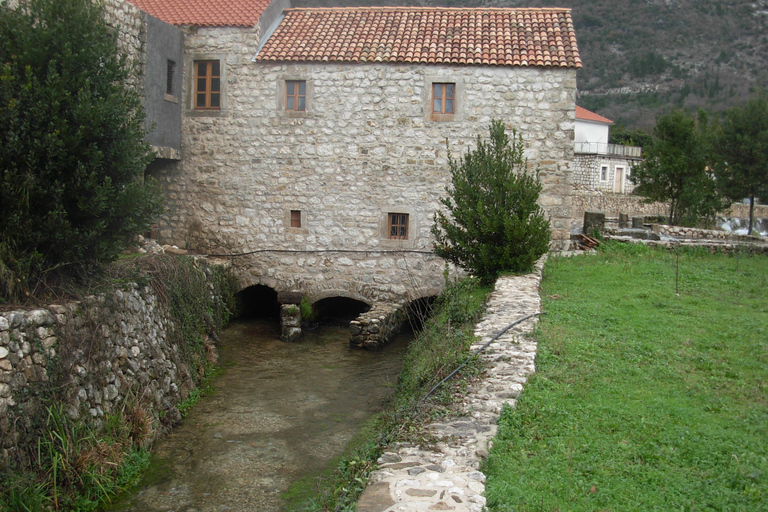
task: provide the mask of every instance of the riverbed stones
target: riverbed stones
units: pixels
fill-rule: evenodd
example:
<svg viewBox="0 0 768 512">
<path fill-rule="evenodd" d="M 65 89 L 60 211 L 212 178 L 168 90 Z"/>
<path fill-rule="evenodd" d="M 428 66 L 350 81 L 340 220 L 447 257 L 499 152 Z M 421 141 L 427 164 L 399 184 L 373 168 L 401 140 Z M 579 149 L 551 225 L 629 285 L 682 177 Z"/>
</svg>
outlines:
<svg viewBox="0 0 768 512">
<path fill-rule="evenodd" d="M 536 316 L 512 328 L 489 346 L 481 355 L 486 367 L 483 377 L 473 384 L 453 415 L 432 423 L 428 429 L 439 441 L 429 448 L 403 443 L 390 447 L 378 460 L 379 469 L 370 474 L 369 486 L 362 495 L 357 506 L 358 512 L 400 512 L 434 510 L 450 510 L 458 512 L 481 512 L 485 505 L 485 476 L 480 470 L 481 461 L 486 457 L 497 428 L 497 422 L 504 404 L 513 406 L 529 375 L 535 371 L 536 344 L 529 335 L 536 325 Z M 471 349 L 477 350 L 510 324 L 520 318 L 540 312 L 539 286 L 543 259 L 532 274 L 520 276 L 504 276 L 497 281 L 494 292 L 489 297 L 485 315 L 475 327 L 476 340 Z"/>
</svg>

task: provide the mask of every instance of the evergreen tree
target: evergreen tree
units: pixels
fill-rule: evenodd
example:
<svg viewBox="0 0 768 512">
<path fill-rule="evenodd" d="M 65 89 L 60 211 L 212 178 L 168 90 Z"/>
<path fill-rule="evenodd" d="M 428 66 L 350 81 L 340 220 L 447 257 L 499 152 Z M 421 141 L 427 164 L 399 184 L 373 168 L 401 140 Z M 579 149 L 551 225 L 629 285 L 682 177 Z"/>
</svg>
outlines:
<svg viewBox="0 0 768 512">
<path fill-rule="evenodd" d="M 56 267 L 112 260 L 119 254 L 126 239 L 146 229 L 160 210 L 160 196 L 156 188 L 141 179 L 146 166 L 152 157 L 144 140 L 142 103 L 138 93 L 125 85 L 130 72 L 116 42 L 116 37 L 106 25 L 100 8 L 91 0 L 24 0 L 13 8 L 4 1 L 0 4 L 0 188 L 0 297 L 24 292 L 29 280 Z"/>
<path fill-rule="evenodd" d="M 639 164 L 632 167 L 630 180 L 637 185 L 634 192 L 645 197 L 648 202 L 669 202 L 669 223 L 674 225 L 685 224 L 696 224 L 700 218 L 710 218 L 723 207 L 716 192 L 714 178 L 708 167 L 711 161 L 710 140 L 706 115 L 701 111 L 698 120 L 681 110 L 673 110 L 657 118 L 657 124 L 653 131 L 653 142 L 644 148 L 644 160 Z"/>
<path fill-rule="evenodd" d="M 765 202 L 768 198 L 768 102 L 764 93 L 752 99 L 742 107 L 736 107 L 726 112 L 722 125 L 717 137 L 716 152 L 718 162 L 716 172 L 718 188 L 725 197 L 737 201 L 748 198 L 750 202 L 748 234 L 752 233 L 755 200 L 759 197 Z"/>
<path fill-rule="evenodd" d="M 435 237 L 435 253 L 471 271 L 485 283 L 491 283 L 503 272 L 526 272 L 532 270 L 534 263 L 549 249 L 550 225 L 537 201 L 542 188 L 537 173 L 529 173 L 523 153 L 522 138 L 513 130 L 511 141 L 501 121 L 495 120 L 491 123 L 489 143 L 478 137 L 477 148 L 465 155 L 460 162 L 448 155 L 452 182 L 448 197 L 441 200 L 447 211 L 435 213 L 432 232 Z"/>
</svg>

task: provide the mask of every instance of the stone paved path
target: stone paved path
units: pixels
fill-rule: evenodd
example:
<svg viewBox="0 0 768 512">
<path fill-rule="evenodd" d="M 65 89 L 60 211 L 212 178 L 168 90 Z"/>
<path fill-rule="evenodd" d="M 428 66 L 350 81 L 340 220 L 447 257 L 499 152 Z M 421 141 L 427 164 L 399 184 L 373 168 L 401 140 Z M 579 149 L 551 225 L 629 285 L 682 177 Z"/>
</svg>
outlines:
<svg viewBox="0 0 768 512">
<path fill-rule="evenodd" d="M 443 440 L 432 449 L 424 450 L 412 444 L 402 444 L 392 447 L 378 461 L 380 469 L 372 473 L 369 484 L 357 504 L 357 512 L 385 512 L 451 510 L 458 512 L 481 512 L 485 504 L 484 491 L 485 475 L 479 471 L 480 461 L 488 455 L 489 444 L 496 433 L 498 420 L 503 404 L 513 405 L 529 375 L 534 372 L 536 344 L 526 336 L 535 326 L 537 316 L 513 327 L 487 348 L 482 354 L 487 370 L 483 378 L 472 386 L 456 414 L 430 426 L 431 432 Z M 486 313 L 475 329 L 476 341 L 471 350 L 479 348 L 511 323 L 525 316 L 540 312 L 539 288 L 543 259 L 532 274 L 499 278 L 489 299 Z"/>
</svg>

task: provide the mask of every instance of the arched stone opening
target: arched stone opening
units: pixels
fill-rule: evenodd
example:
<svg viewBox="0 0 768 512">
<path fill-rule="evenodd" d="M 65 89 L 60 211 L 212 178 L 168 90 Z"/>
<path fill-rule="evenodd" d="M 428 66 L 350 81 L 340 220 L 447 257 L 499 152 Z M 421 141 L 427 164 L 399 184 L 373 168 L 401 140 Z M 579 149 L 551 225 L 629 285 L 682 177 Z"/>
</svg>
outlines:
<svg viewBox="0 0 768 512">
<path fill-rule="evenodd" d="M 280 305 L 277 299 L 277 292 L 271 288 L 263 285 L 254 285 L 241 290 L 236 296 L 240 306 L 240 313 L 239 318 L 253 319 L 254 318 L 265 318 L 277 320 L 280 318 Z"/>
<path fill-rule="evenodd" d="M 348 323 L 356 318 L 361 314 L 369 310 L 370 306 L 365 302 L 353 298 L 336 296 L 334 297 L 329 297 L 318 300 L 311 305 L 318 321 L 331 322 Z"/>
</svg>

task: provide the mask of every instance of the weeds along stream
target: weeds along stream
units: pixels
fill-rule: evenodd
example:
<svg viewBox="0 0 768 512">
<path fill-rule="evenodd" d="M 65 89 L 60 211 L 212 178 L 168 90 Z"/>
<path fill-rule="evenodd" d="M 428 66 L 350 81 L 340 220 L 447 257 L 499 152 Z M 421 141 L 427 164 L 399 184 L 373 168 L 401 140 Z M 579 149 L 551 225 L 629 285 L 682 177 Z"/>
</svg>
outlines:
<svg viewBox="0 0 768 512">
<path fill-rule="evenodd" d="M 286 507 L 281 495 L 293 481 L 324 470 L 359 430 L 363 422 L 376 412 L 395 388 L 404 352 L 412 335 L 405 332 L 379 352 L 354 351 L 348 347 L 348 327 L 326 325 L 304 334 L 299 342 L 285 343 L 279 340 L 279 325 L 265 320 L 233 322 L 221 336 L 220 363 L 225 372 L 213 381 L 214 392 L 196 403 L 179 428 L 155 446 L 151 465 L 142 482 L 110 510 L 145 512 L 185 511 L 278 511 Z"/>
</svg>

